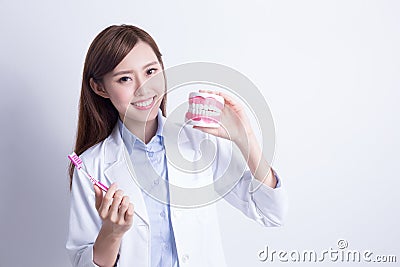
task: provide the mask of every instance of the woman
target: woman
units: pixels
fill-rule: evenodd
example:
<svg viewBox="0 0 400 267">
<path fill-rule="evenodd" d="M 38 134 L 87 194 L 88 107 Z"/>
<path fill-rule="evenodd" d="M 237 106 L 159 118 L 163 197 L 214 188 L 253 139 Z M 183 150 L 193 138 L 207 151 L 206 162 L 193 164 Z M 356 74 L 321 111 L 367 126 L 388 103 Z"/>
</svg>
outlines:
<svg viewBox="0 0 400 267">
<path fill-rule="evenodd" d="M 209 205 L 193 208 L 180 208 L 170 204 L 172 193 L 160 181 L 176 181 L 188 174 L 179 173 L 166 159 L 163 127 L 165 123 L 166 88 L 163 63 L 160 51 L 150 35 L 135 26 L 123 25 L 108 27 L 95 38 L 88 51 L 84 66 L 75 152 L 80 155 L 87 171 L 110 188 L 104 195 L 100 188 L 94 185 L 70 165 L 71 195 L 70 224 L 67 247 L 73 266 L 225 266 L 215 205 Z M 243 154 L 249 168 L 224 198 L 247 216 L 266 226 L 281 226 L 285 206 L 284 193 L 276 176 L 264 158 L 242 107 L 226 94 L 214 92 L 225 98 L 225 107 L 222 112 L 221 122 L 226 128 L 213 129 L 200 127 L 190 128 L 186 127 L 184 133 L 187 138 L 183 148 L 198 156 L 198 142 L 211 134 L 217 146 L 217 160 L 203 173 L 188 181 L 214 181 L 220 168 L 220 163 L 226 159 L 225 147 L 234 142 Z M 150 182 L 152 188 L 165 192 L 165 201 L 161 201 L 139 187 L 134 176 L 138 176 Z M 154 178 L 145 166 L 151 166 L 160 180 Z M 254 184 L 261 185 L 257 191 L 249 192 Z M 145 165 L 148 160 L 152 165 Z"/>
</svg>

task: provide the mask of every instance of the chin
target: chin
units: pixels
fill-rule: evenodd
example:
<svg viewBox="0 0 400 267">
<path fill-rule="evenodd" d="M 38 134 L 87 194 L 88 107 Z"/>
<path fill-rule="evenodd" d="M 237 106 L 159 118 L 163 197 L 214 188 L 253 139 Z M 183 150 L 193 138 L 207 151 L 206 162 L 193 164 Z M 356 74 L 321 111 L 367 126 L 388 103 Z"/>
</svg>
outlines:
<svg viewBox="0 0 400 267">
<path fill-rule="evenodd" d="M 147 111 L 140 111 L 130 108 L 128 110 L 123 118 L 124 121 L 127 120 L 145 123 L 145 122 L 152 121 L 157 118 L 159 107 L 155 108 L 155 107 Z"/>
</svg>

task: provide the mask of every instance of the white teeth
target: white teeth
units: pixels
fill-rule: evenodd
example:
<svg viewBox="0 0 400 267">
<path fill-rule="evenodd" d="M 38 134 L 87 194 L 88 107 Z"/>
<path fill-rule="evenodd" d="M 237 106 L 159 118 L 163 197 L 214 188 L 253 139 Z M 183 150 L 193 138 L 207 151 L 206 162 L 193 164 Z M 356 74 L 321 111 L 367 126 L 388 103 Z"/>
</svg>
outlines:
<svg viewBox="0 0 400 267">
<path fill-rule="evenodd" d="M 193 103 L 189 105 L 189 112 L 190 112 L 195 115 L 206 116 L 219 116 L 221 112 L 221 110 L 216 107 L 211 105 L 199 104 L 197 104 Z"/>
<path fill-rule="evenodd" d="M 133 103 L 134 105 L 140 107 L 144 107 L 148 106 L 153 102 L 153 98 L 144 102 Z"/>
</svg>

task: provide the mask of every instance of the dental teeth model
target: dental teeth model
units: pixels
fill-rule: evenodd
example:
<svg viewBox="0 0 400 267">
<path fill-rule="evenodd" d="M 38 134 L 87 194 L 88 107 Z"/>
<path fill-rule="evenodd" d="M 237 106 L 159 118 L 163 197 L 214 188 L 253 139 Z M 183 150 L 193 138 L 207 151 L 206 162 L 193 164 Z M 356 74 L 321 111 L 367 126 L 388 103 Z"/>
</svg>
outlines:
<svg viewBox="0 0 400 267">
<path fill-rule="evenodd" d="M 185 117 L 185 121 L 189 124 L 197 126 L 207 127 L 211 127 L 215 128 L 220 127 L 220 120 L 221 112 L 224 107 L 224 98 L 215 94 L 207 93 L 193 92 L 189 94 L 189 107 Z"/>
</svg>

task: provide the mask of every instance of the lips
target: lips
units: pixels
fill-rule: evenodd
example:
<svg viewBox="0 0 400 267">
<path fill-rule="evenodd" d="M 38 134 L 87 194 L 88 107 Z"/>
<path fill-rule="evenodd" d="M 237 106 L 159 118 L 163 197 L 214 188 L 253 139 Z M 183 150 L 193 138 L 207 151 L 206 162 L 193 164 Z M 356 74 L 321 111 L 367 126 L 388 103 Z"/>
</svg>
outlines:
<svg viewBox="0 0 400 267">
<path fill-rule="evenodd" d="M 139 101 L 138 101 L 131 103 L 135 108 L 142 110 L 148 109 L 152 107 L 155 101 L 156 96 L 155 96 Z"/>
</svg>

